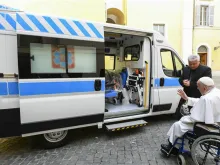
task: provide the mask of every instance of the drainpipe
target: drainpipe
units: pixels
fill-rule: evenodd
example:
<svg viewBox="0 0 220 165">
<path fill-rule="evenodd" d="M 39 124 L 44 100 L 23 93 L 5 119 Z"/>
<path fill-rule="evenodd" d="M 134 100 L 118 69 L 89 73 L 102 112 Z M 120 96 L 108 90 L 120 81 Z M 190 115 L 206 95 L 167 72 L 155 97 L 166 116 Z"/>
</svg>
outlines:
<svg viewBox="0 0 220 165">
<path fill-rule="evenodd" d="M 123 9 L 124 17 L 124 25 L 127 25 L 127 0 L 122 0 Z"/>
<path fill-rule="evenodd" d="M 195 17 L 195 1 L 197 0 L 193 0 L 193 22 L 192 35 L 192 54 L 194 54 L 193 49 L 194 51 L 194 34 L 195 20 L 196 22 Z"/>
</svg>

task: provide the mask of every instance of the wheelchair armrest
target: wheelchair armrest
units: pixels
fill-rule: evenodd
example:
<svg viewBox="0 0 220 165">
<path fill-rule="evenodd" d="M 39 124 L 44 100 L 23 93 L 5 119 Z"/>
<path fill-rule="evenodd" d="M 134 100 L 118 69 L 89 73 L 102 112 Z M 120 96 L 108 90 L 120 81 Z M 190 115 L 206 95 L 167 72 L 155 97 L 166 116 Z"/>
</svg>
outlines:
<svg viewBox="0 0 220 165">
<path fill-rule="evenodd" d="M 220 132 L 220 126 L 216 124 L 206 124 L 203 122 L 196 122 L 194 125 L 193 132 L 198 136 L 209 134 L 218 134 L 219 136 Z"/>
<path fill-rule="evenodd" d="M 200 124 L 205 125 L 205 122 L 195 122 L 193 128 L 194 131 L 196 127 L 199 123 Z"/>
<path fill-rule="evenodd" d="M 199 124 L 211 127 L 213 127 L 220 130 L 220 126 L 216 124 L 207 124 L 204 122 L 195 122 L 194 124 L 194 128 Z"/>
<path fill-rule="evenodd" d="M 205 125 L 205 122 L 195 122 L 194 124 L 194 128 L 199 124 Z"/>
</svg>

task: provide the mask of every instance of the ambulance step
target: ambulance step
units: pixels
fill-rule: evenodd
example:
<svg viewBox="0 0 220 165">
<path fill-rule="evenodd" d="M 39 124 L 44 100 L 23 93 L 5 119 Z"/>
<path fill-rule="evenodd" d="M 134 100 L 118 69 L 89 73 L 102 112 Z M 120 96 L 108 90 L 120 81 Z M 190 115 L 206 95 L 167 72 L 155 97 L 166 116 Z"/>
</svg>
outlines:
<svg viewBox="0 0 220 165">
<path fill-rule="evenodd" d="M 110 131 L 118 131 L 127 129 L 131 128 L 135 128 L 144 126 L 148 123 L 146 121 L 142 120 L 135 120 L 137 121 L 132 121 L 120 123 L 106 125 L 107 130 Z"/>
</svg>

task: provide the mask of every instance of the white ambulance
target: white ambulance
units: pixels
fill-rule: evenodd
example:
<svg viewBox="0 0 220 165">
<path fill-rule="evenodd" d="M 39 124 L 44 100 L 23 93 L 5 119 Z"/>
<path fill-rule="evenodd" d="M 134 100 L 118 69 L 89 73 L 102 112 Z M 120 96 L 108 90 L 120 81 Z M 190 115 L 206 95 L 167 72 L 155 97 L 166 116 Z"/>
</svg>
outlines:
<svg viewBox="0 0 220 165">
<path fill-rule="evenodd" d="M 178 80 L 181 74 L 184 64 L 178 54 L 160 33 L 111 24 L 106 24 L 49 16 L 37 15 L 24 12 L 0 10 L 0 67 L 0 138 L 15 136 L 21 136 L 23 137 L 37 135 L 43 140 L 42 142 L 47 148 L 58 147 L 65 143 L 68 136 L 68 130 L 84 127 L 95 126 L 99 128 L 105 127 L 110 131 L 116 131 L 146 125 L 145 117 L 158 115 L 179 113 L 178 105 L 180 98 L 177 94 L 177 89 L 182 89 Z"/>
</svg>

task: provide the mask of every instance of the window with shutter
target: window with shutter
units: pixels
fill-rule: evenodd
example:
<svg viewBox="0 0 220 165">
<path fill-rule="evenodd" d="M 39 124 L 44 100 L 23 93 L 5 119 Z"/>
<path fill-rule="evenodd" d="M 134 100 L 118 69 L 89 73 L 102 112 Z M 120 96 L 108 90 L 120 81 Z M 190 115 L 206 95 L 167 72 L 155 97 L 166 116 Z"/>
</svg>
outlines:
<svg viewBox="0 0 220 165">
<path fill-rule="evenodd" d="M 209 15 L 208 6 L 202 5 L 200 7 L 200 25 L 203 26 L 208 26 Z"/>
<path fill-rule="evenodd" d="M 200 24 L 200 5 L 197 5 L 196 8 L 196 23 L 195 21 L 196 26 L 199 26 Z"/>
<path fill-rule="evenodd" d="M 195 8 L 196 12 L 195 19 L 195 26 L 214 26 L 214 7 L 212 3 L 200 3 L 198 4 L 197 4 Z"/>
<path fill-rule="evenodd" d="M 209 6 L 209 26 L 214 26 L 214 6 Z"/>
</svg>

